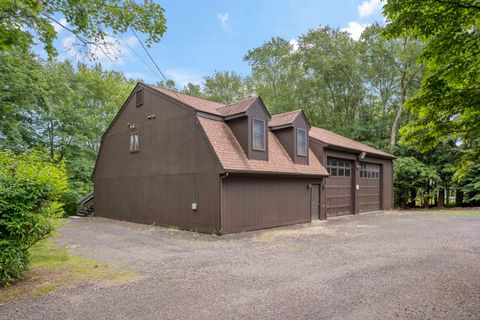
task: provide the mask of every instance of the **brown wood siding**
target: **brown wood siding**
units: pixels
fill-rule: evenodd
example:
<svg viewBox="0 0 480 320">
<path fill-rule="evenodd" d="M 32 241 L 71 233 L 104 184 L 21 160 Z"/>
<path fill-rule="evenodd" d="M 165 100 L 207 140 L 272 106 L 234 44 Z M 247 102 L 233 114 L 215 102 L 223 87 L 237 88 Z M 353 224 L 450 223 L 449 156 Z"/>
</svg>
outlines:
<svg viewBox="0 0 480 320">
<path fill-rule="evenodd" d="M 248 116 L 244 116 L 242 117 L 230 120 L 226 122 L 229 126 L 233 133 L 234 133 L 235 137 L 242 147 L 242 148 L 247 156 L 248 158 L 249 152 L 249 131 Z"/>
<path fill-rule="evenodd" d="M 294 134 L 294 128 L 292 127 L 288 127 L 286 128 L 285 128 L 273 131 L 285 150 L 289 155 L 292 160 L 295 158 L 295 154 L 294 139 L 293 140 Z"/>
<path fill-rule="evenodd" d="M 320 219 L 320 185 L 314 184 L 311 189 L 311 218 L 312 220 L 316 220 Z"/>
<path fill-rule="evenodd" d="M 306 141 L 307 145 L 307 150 L 309 150 L 309 142 L 308 135 L 309 129 L 310 129 L 308 124 L 303 116 L 299 115 L 293 122 L 294 132 L 293 138 L 294 142 L 294 156 L 293 161 L 298 164 L 303 164 L 308 165 L 308 153 L 307 151 L 307 156 L 299 156 L 297 152 L 297 128 L 303 129 L 306 131 L 307 137 Z"/>
<path fill-rule="evenodd" d="M 321 179 L 244 175 L 231 175 L 222 180 L 222 232 L 227 233 L 258 229 L 292 224 L 309 222 L 311 219 L 311 192 L 308 186 L 311 183 L 320 183 Z"/>
<path fill-rule="evenodd" d="M 144 88 L 144 104 L 137 108 L 135 99 L 130 99 L 115 123 L 104 137 L 94 176 L 95 202 L 95 214 L 99 216 L 150 224 L 169 225 L 206 232 L 219 232 L 220 198 L 219 174 L 221 170 L 198 124 L 195 113 L 170 101 L 159 94 Z M 128 138 L 131 131 L 126 123 L 135 124 L 135 130 L 139 132 L 140 152 L 131 154 L 129 150 Z M 198 203 L 198 210 L 194 211 L 190 208 L 193 202 Z M 155 119 L 147 120 L 147 116 L 155 114 Z"/>
<path fill-rule="evenodd" d="M 249 119 L 248 124 L 249 149 L 249 153 L 248 155 L 249 159 L 264 160 L 268 160 L 268 133 L 267 135 L 268 129 L 268 116 L 258 99 L 247 111 L 247 115 Z M 253 150 L 253 119 L 257 119 L 265 121 L 265 151 Z"/>
<path fill-rule="evenodd" d="M 321 163 L 323 165 L 326 167 L 326 160 L 324 148 L 325 146 L 317 141 L 310 139 L 309 140 L 309 145 L 314 154 L 318 159 Z"/>
<path fill-rule="evenodd" d="M 304 129 L 307 134 L 307 151 L 309 149 L 310 142 L 308 138 L 309 126 L 304 117 L 299 115 L 293 122 L 291 127 L 287 127 L 282 129 L 278 129 L 273 131 L 276 136 L 279 140 L 283 147 L 287 152 L 294 163 L 299 164 L 303 164 L 308 165 L 309 161 L 307 152 L 307 156 L 299 156 L 297 153 L 297 144 L 296 142 L 297 128 Z"/>
</svg>

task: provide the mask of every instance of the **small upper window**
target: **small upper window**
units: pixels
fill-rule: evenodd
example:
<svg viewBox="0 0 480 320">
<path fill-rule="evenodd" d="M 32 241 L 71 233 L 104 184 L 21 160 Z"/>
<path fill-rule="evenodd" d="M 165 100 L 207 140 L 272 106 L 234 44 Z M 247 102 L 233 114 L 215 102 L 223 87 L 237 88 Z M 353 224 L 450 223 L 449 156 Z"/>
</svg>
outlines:
<svg viewBox="0 0 480 320">
<path fill-rule="evenodd" d="M 307 145 L 306 130 L 304 129 L 298 128 L 297 131 L 297 155 L 302 156 L 307 156 Z"/>
<path fill-rule="evenodd" d="M 143 90 L 139 90 L 137 91 L 136 92 L 136 105 L 137 107 L 143 105 L 144 99 Z"/>
<path fill-rule="evenodd" d="M 134 133 L 130 134 L 130 151 L 131 153 L 140 151 L 139 150 L 139 135 L 138 132 Z"/>
<path fill-rule="evenodd" d="M 253 129 L 252 127 L 253 133 L 253 149 L 258 150 L 265 150 L 265 121 L 257 119 L 253 119 Z"/>
</svg>

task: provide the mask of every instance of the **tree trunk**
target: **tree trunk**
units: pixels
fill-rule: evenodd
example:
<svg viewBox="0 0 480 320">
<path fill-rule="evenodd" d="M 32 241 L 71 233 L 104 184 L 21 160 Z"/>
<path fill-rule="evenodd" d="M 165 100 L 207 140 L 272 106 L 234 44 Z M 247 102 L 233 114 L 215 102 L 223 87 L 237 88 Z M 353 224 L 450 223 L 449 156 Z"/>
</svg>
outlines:
<svg viewBox="0 0 480 320">
<path fill-rule="evenodd" d="M 403 105 L 406 100 L 406 96 L 405 79 L 405 71 L 403 71 L 400 82 L 401 89 L 400 100 L 398 104 L 398 110 L 394 121 L 392 125 L 390 141 L 390 148 L 391 148 L 395 147 L 396 143 L 398 128 L 401 117 L 403 110 Z"/>
<path fill-rule="evenodd" d="M 445 203 L 445 190 L 444 188 L 440 188 L 438 196 L 438 206 L 439 208 L 443 208 Z"/>
<path fill-rule="evenodd" d="M 416 195 L 416 190 L 417 189 L 413 188 L 411 190 L 411 200 L 410 205 L 413 209 L 416 205 L 416 200 L 415 202 L 417 194 Z"/>
<path fill-rule="evenodd" d="M 463 192 L 459 189 L 457 189 L 456 191 L 455 202 L 456 200 L 456 205 L 457 207 L 461 207 L 463 204 Z"/>
<path fill-rule="evenodd" d="M 50 119 L 48 128 L 49 142 L 50 156 L 53 160 L 54 154 L 54 126 L 53 121 L 52 122 Z"/>
<path fill-rule="evenodd" d="M 450 200 L 450 188 L 446 188 L 446 193 L 445 202 L 446 206 L 449 206 Z"/>
<path fill-rule="evenodd" d="M 430 202 L 429 204 L 430 198 L 428 194 L 425 194 L 424 197 L 424 208 L 427 208 L 428 209 L 430 204 Z"/>
</svg>

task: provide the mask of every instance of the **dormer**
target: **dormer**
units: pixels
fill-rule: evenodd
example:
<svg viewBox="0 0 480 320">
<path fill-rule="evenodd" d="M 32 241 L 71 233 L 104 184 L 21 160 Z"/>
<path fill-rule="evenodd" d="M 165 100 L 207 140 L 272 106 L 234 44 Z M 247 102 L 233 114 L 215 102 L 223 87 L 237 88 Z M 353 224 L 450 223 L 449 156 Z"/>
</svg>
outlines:
<svg viewBox="0 0 480 320">
<path fill-rule="evenodd" d="M 249 99 L 215 109 L 223 115 L 225 121 L 229 126 L 240 144 L 248 159 L 263 160 L 268 162 L 268 132 L 269 134 L 268 124 L 271 117 L 260 97 L 254 97 Z"/>
<path fill-rule="evenodd" d="M 274 115 L 269 122 L 270 129 L 276 136 L 295 164 L 300 164 L 309 165 L 309 135 L 310 125 L 302 109 L 289 112 Z"/>
</svg>

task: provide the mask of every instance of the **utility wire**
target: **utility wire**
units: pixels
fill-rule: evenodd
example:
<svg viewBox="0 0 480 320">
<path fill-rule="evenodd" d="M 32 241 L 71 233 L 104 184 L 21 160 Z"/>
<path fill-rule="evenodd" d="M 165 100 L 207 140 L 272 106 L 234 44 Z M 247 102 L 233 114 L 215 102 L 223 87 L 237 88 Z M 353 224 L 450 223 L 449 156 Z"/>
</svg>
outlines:
<svg viewBox="0 0 480 320">
<path fill-rule="evenodd" d="M 150 66 L 152 65 L 150 65 L 137 53 L 133 47 L 129 45 L 127 41 L 121 37 L 119 37 L 132 52 L 144 63 L 146 67 L 148 67 L 153 74 L 160 79 L 161 77 L 155 69 Z"/>
<path fill-rule="evenodd" d="M 130 29 L 138 41 L 141 45 L 145 52 L 146 52 L 150 59 L 153 63 L 165 81 L 169 81 L 168 80 L 163 73 L 155 61 L 152 57 L 143 43 L 139 38 L 134 30 L 130 26 Z M 172 90 L 175 94 L 180 101 L 181 99 L 177 93 L 176 91 Z"/>
</svg>

